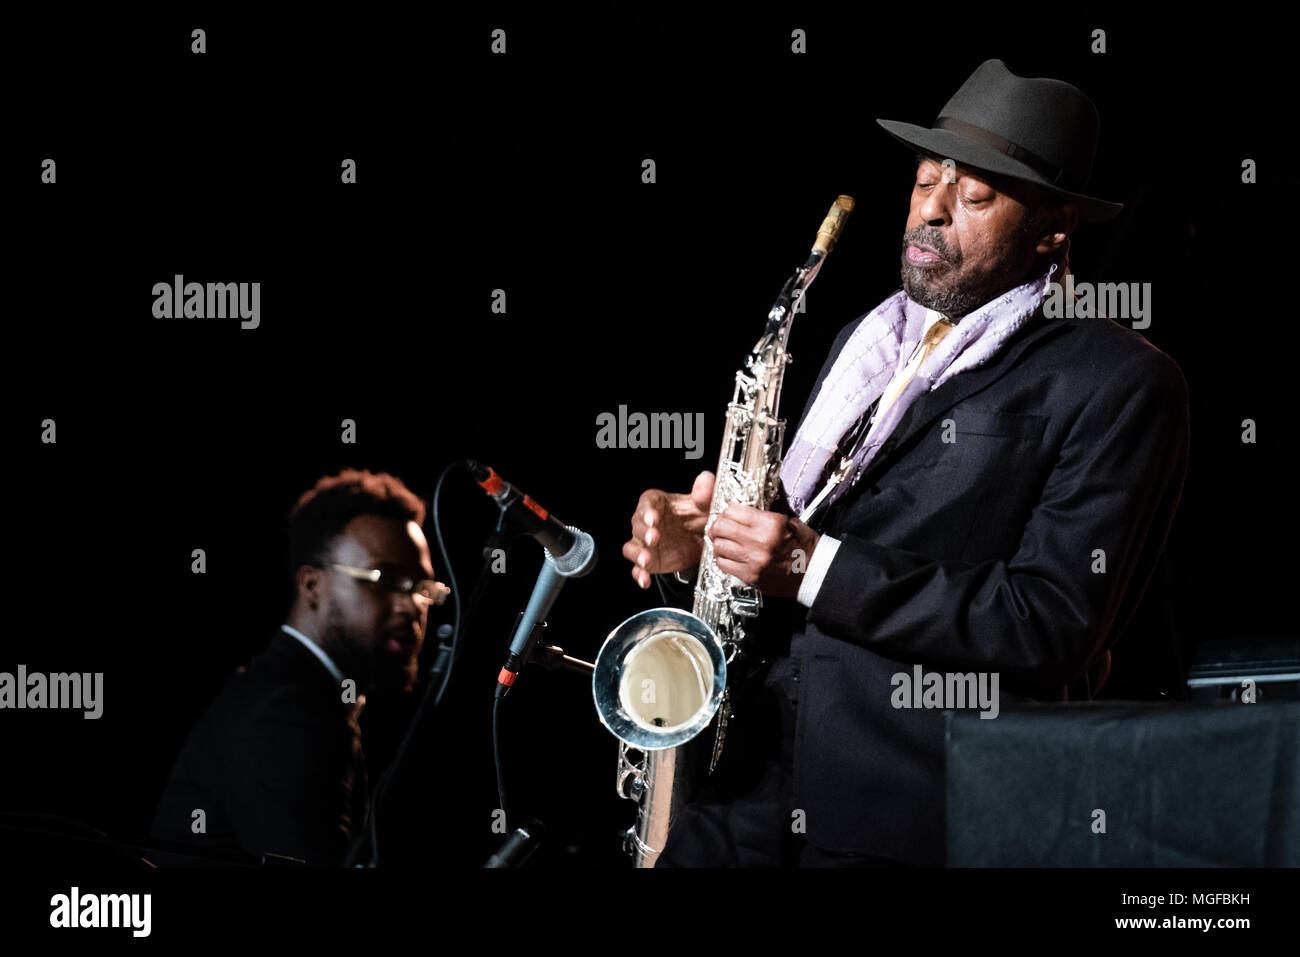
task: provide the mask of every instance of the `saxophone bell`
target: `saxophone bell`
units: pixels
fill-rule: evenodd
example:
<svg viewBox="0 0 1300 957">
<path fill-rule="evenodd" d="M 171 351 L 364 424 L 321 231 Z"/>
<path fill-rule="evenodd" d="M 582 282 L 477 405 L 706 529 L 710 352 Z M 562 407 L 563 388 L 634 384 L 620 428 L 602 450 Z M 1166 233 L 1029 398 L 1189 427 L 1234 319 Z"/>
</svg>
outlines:
<svg viewBox="0 0 1300 957">
<path fill-rule="evenodd" d="M 694 738 L 707 726 L 719 708 L 726 683 L 726 658 L 722 643 L 710 627 L 699 618 L 680 609 L 665 607 L 640 612 L 621 623 L 607 637 L 594 664 L 593 695 L 600 721 L 622 742 L 643 752 L 674 748 Z"/>
</svg>

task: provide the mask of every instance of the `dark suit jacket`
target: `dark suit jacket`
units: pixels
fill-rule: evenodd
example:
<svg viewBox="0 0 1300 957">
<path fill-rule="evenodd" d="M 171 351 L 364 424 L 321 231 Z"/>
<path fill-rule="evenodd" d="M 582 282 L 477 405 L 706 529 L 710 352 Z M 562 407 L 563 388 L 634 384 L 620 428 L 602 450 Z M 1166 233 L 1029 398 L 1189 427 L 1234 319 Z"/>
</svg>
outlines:
<svg viewBox="0 0 1300 957">
<path fill-rule="evenodd" d="M 191 733 L 175 765 L 155 815 L 152 833 L 157 838 L 257 853 L 269 852 L 303 859 L 313 864 L 336 865 L 345 853 L 354 829 L 364 817 L 367 789 L 359 726 L 339 687 L 324 665 L 293 637 L 279 630 L 267 648 L 234 674 Z M 191 833 L 194 809 L 205 810 L 207 834 Z"/>
<path fill-rule="evenodd" d="M 892 677 L 922 664 L 924 672 L 998 672 L 1002 704 L 1064 698 L 1067 686 L 1098 670 L 1141 596 L 1161 551 L 1181 493 L 1188 455 L 1187 383 L 1174 361 L 1127 328 L 1105 319 L 1047 320 L 1039 313 L 984 366 L 963 372 L 914 402 L 860 480 L 813 525 L 842 541 L 813 605 L 796 619 L 788 664 L 798 671 L 793 767 L 795 808 L 804 810 L 807 840 L 824 849 L 867 854 L 924 866 L 945 863 L 943 710 L 894 708 Z M 817 380 L 814 396 L 860 318 L 843 328 Z"/>
</svg>

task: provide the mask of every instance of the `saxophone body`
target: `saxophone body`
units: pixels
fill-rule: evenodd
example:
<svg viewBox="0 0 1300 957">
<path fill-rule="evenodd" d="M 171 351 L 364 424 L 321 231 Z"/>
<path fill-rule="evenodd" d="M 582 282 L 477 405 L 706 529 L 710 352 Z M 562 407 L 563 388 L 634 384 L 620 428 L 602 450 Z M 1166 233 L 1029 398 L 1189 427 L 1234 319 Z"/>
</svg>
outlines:
<svg viewBox="0 0 1300 957">
<path fill-rule="evenodd" d="M 690 614 L 674 608 L 653 608 L 630 617 L 610 633 L 597 657 L 592 690 L 600 720 L 620 739 L 616 789 L 621 797 L 638 802 L 637 822 L 627 833 L 626 846 L 637 867 L 653 867 L 681 808 L 693 795 L 702 776 L 712 772 L 722 755 L 732 702 L 727 687 L 727 665 L 745 658 L 746 627 L 760 612 L 763 598 L 756 588 L 718 570 L 708 532 L 719 514 L 734 503 L 766 510 L 778 497 L 785 422 L 778 415 L 785 368 L 791 360 L 786 348 L 793 319 L 801 300 L 839 236 L 854 202 L 850 196 L 839 196 L 823 223 L 807 262 L 787 280 L 768 315 L 764 332 L 737 372 L 726 423 Z M 713 735 L 699 734 L 712 723 Z"/>
</svg>

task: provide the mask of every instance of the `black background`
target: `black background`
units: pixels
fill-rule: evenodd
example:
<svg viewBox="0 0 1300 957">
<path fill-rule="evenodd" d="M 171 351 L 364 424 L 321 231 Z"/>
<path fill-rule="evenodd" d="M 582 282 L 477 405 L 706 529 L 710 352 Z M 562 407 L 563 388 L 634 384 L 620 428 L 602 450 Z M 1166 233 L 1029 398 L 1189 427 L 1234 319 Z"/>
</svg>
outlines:
<svg viewBox="0 0 1300 957">
<path fill-rule="evenodd" d="M 1019 73 L 1068 79 L 1093 97 L 1104 124 L 1091 193 L 1127 204 L 1120 219 L 1076 232 L 1070 261 L 1079 281 L 1152 283 L 1152 325 L 1142 333 L 1181 365 L 1191 388 L 1192 464 L 1167 552 L 1169 574 L 1118 648 L 1110 697 L 1179 697 L 1182 661 L 1198 641 L 1290 632 L 1287 547 L 1296 516 L 1285 476 L 1292 430 L 1280 400 L 1288 364 L 1284 221 L 1269 218 L 1288 178 L 1272 129 L 1279 62 L 1262 26 L 1131 23 L 1121 17 L 993 19 L 909 7 L 897 20 L 800 11 L 739 19 L 647 11 L 603 15 L 305 16 L 294 22 L 186 17 L 54 20 L 14 26 L 6 184 L 10 249 L 5 438 L 10 451 L 8 611 L 0 670 L 104 672 L 104 713 L 6 711 L 2 809 L 60 814 L 120 837 L 143 834 L 182 739 L 231 669 L 265 645 L 287 611 L 284 513 L 317 477 L 345 466 L 393 472 L 427 499 L 448 462 L 478 457 L 596 539 L 603 559 L 593 576 L 567 586 L 551 616 L 551 640 L 590 660 L 615 624 L 659 599 L 635 586 L 619 553 L 642 488 L 681 490 L 715 461 L 734 370 L 837 193 L 855 195 L 857 208 L 794 326 L 783 412 L 796 420 L 835 333 L 895 290 L 913 159 L 873 122 L 879 116 L 925 124 L 980 61 L 999 56 Z M 523 539 L 490 591 L 443 708 L 424 726 L 380 827 L 388 865 L 475 869 L 497 845 L 489 715 L 493 679 L 542 557 Z M 618 836 L 634 809 L 614 796 L 615 740 L 597 723 L 586 678 L 529 670 L 506 704 L 503 751 L 514 813 L 539 815 L 552 830 L 537 867 L 624 867 Z M 261 324 L 152 318 L 152 285 L 180 273 L 190 282 L 262 282 Z M 679 450 L 598 450 L 595 417 L 619 408 L 705 414 L 705 456 L 692 462 Z M 442 526 L 465 594 L 496 511 L 465 478 L 453 474 L 443 492 Z M 375 766 L 401 716 L 370 707 Z M 488 52 L 493 28 L 507 29 L 508 55 Z M 57 185 L 39 183 L 43 158 L 58 160 Z M 792 28 L 808 30 L 807 55 L 790 53 Z M 193 27 L 207 29 L 207 54 L 189 52 Z M 356 159 L 358 184 L 340 184 L 343 158 Z M 40 443 L 42 419 L 56 419 L 58 444 Z M 1244 158 L 1259 163 L 1258 185 L 1240 182 Z M 206 549 L 207 574 L 191 574 L 191 549 Z M 357 445 L 340 443 L 342 419 L 357 421 Z M 1258 444 L 1241 443 L 1242 419 L 1258 423 Z M 1107 53 L 1090 53 L 1092 29 L 1106 29 Z M 490 312 L 495 288 L 507 290 L 508 314 Z M 658 182 L 641 183 L 642 159 L 655 159 Z"/>
</svg>

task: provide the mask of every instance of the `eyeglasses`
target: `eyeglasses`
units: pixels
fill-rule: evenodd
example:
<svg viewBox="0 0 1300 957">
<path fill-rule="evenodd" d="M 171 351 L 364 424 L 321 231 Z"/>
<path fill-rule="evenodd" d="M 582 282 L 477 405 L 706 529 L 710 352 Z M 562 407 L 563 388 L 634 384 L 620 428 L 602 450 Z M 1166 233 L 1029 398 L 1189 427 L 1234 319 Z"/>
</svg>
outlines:
<svg viewBox="0 0 1300 957">
<path fill-rule="evenodd" d="M 395 592 L 412 597 L 415 601 L 431 604 L 441 605 L 450 593 L 450 588 L 444 584 L 432 579 L 419 579 L 394 569 L 366 569 L 329 562 L 326 567 L 334 569 L 355 579 L 371 582 L 390 592 Z"/>
</svg>

